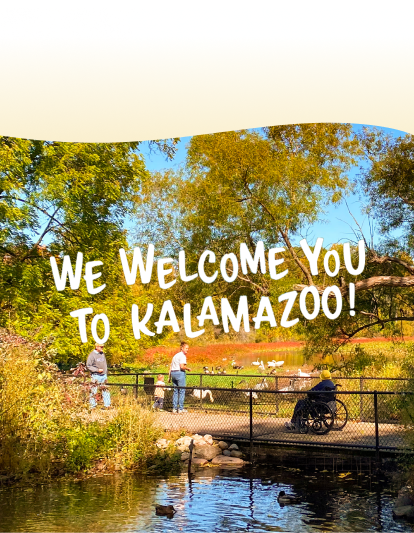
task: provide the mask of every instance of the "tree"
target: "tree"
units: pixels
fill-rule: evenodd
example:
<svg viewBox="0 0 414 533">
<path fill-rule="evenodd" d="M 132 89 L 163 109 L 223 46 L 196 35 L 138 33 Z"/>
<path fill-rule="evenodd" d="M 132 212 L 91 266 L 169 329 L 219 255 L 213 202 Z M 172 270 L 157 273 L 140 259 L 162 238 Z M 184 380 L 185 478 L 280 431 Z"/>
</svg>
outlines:
<svg viewBox="0 0 414 533">
<path fill-rule="evenodd" d="M 290 289 L 300 290 L 313 284 L 322 294 L 327 285 L 338 285 L 345 300 L 345 310 L 339 319 L 332 321 L 322 318 L 306 324 L 307 332 L 314 341 L 314 348 L 324 343 L 328 350 L 334 345 L 333 339 L 338 339 L 340 344 L 368 329 L 394 331 L 397 324 L 412 321 L 411 288 L 414 284 L 414 266 L 408 250 L 388 244 L 375 249 L 367 243 L 367 267 L 363 274 L 355 278 L 341 269 L 336 278 L 327 277 L 323 268 L 323 258 L 327 250 L 322 250 L 319 278 L 311 275 L 309 265 L 301 250 L 292 244 L 292 238 L 296 237 L 322 214 L 325 204 L 340 201 L 351 187 L 347 178 L 347 171 L 365 156 L 370 164 L 363 181 L 379 217 L 384 204 L 394 209 L 387 218 L 396 228 L 399 220 L 406 230 L 410 227 L 412 212 L 405 211 L 404 219 L 398 211 L 402 201 L 409 207 L 411 190 L 409 185 L 412 174 L 408 169 L 408 140 L 396 144 L 374 129 L 365 129 L 361 135 L 354 134 L 350 125 L 336 124 L 310 124 L 271 127 L 258 131 L 236 131 L 193 137 L 189 144 L 186 168 L 180 173 L 155 176 L 159 198 L 163 198 L 162 210 L 151 209 L 151 197 L 144 195 L 146 208 L 157 215 L 159 229 L 168 228 L 177 250 L 181 247 L 195 260 L 202 250 L 211 249 L 220 257 L 229 252 L 237 253 L 240 242 L 246 242 L 252 251 L 260 239 L 269 247 L 282 244 L 289 252 Z M 186 287 L 187 295 L 196 299 L 213 289 L 215 295 L 230 294 L 235 300 L 241 294 L 267 295 L 281 293 L 269 277 L 259 272 L 253 275 L 241 275 L 231 286 L 218 282 L 207 288 L 196 280 Z M 356 315 L 350 318 L 348 300 L 349 282 L 355 282 L 357 297 Z M 405 176 L 405 186 L 395 179 L 396 171 Z M 173 185 L 172 191 L 166 192 L 166 182 Z M 394 179 L 395 188 L 387 188 Z"/>
<path fill-rule="evenodd" d="M 359 135 L 369 166 L 360 173 L 360 185 L 370 200 L 369 213 L 379 224 L 380 229 L 385 238 L 382 244 L 376 248 L 365 239 L 367 255 L 367 267 L 362 275 L 355 280 L 345 276 L 341 289 L 342 295 L 347 295 L 349 288 L 348 281 L 355 281 L 355 290 L 358 296 L 355 318 L 351 320 L 345 315 L 334 324 L 322 323 L 323 319 L 309 326 L 314 347 L 323 344 L 320 337 L 325 334 L 325 340 L 341 337 L 338 341 L 339 346 L 354 336 L 371 330 L 380 331 L 389 335 L 403 335 L 404 325 L 414 322 L 414 314 L 412 310 L 414 305 L 414 262 L 411 254 L 414 238 L 414 138 L 410 134 L 404 137 L 392 138 L 377 130 L 365 130 Z M 400 238 L 391 238 L 389 232 L 393 230 L 401 232 Z M 357 230 L 358 238 L 364 238 L 361 231 Z M 324 291 L 324 285 L 318 285 L 319 292 Z M 411 333 L 412 328 L 406 328 L 407 333 Z M 296 289 L 301 289 L 304 285 L 297 285 Z"/>
<path fill-rule="evenodd" d="M 76 321 L 68 315 L 70 311 L 93 303 L 98 312 L 110 303 L 115 311 L 114 320 L 120 325 L 123 319 L 119 312 L 119 306 L 125 307 L 131 299 L 131 291 L 122 282 L 120 266 L 115 260 L 118 249 L 127 245 L 124 225 L 126 217 L 134 213 L 135 199 L 142 183 L 149 178 L 138 142 L 101 144 L 34 141 L 0 137 L 0 326 L 13 326 L 27 335 L 32 335 L 39 339 L 51 338 L 62 357 L 77 357 L 82 351 L 78 338 Z M 68 255 L 75 261 L 77 252 L 82 252 L 85 260 L 102 260 L 108 289 L 91 298 L 82 287 L 77 291 L 56 291 L 51 273 L 50 256 Z M 168 156 L 172 158 L 177 140 L 153 141 Z"/>
</svg>

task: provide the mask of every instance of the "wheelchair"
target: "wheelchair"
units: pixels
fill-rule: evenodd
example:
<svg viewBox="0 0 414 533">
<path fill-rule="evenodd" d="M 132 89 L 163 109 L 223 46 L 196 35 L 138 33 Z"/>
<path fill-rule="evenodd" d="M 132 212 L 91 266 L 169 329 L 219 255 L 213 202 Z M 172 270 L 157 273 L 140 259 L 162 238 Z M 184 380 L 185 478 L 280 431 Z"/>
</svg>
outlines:
<svg viewBox="0 0 414 533">
<path fill-rule="evenodd" d="M 321 394 L 325 394 L 325 398 L 319 394 L 309 394 L 304 406 L 297 413 L 299 429 L 299 433 L 306 434 L 310 431 L 318 435 L 324 435 L 328 433 L 332 430 L 342 430 L 345 426 L 348 420 L 348 413 L 345 404 L 340 400 L 336 399 L 335 391 L 326 391 L 332 393 L 331 400 L 326 401 L 326 393 Z M 340 385 L 336 385 L 335 389 Z"/>
</svg>

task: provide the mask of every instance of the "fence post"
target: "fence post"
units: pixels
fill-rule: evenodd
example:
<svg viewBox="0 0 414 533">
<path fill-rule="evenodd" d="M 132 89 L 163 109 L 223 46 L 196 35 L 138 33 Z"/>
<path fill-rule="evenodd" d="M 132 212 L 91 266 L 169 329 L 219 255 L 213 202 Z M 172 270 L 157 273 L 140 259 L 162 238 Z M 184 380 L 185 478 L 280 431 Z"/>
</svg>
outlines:
<svg viewBox="0 0 414 533">
<path fill-rule="evenodd" d="M 375 424 L 375 437 L 376 457 L 377 461 L 379 461 L 379 434 L 378 413 L 378 398 L 377 391 L 374 391 L 374 404 Z"/>
<path fill-rule="evenodd" d="M 363 396 L 364 395 L 360 394 L 360 405 L 359 409 L 360 413 L 360 417 L 361 423 L 363 420 Z M 364 384 L 363 379 L 364 378 L 360 377 L 360 393 L 361 391 L 362 393 Z"/>
<path fill-rule="evenodd" d="M 249 429 L 250 449 L 250 462 L 252 462 L 253 452 L 253 403 L 252 390 L 250 390 L 249 397 Z"/>
<path fill-rule="evenodd" d="M 279 395 L 277 394 L 275 394 L 275 403 L 276 413 L 278 413 L 279 409 Z M 275 378 L 275 390 L 278 391 L 279 389 L 279 380 L 277 375 Z"/>
<path fill-rule="evenodd" d="M 138 393 L 138 381 L 139 377 L 137 373 L 136 375 L 134 390 L 134 398 L 137 399 Z"/>
<path fill-rule="evenodd" d="M 202 392 L 201 388 L 202 388 L 203 375 L 201 373 L 200 375 L 199 385 L 200 387 L 200 409 L 202 409 L 203 398 L 202 397 Z"/>
</svg>

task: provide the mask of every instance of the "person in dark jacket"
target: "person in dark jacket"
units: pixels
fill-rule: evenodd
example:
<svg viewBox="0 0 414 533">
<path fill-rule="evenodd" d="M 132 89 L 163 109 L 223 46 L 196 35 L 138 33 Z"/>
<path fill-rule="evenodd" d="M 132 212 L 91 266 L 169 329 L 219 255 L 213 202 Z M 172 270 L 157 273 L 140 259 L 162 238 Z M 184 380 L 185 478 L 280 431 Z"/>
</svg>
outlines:
<svg viewBox="0 0 414 533">
<path fill-rule="evenodd" d="M 88 356 L 86 364 L 87 369 L 91 372 L 91 383 L 96 385 L 91 387 L 90 398 L 90 404 L 91 408 L 95 408 L 97 404 L 95 396 L 96 396 L 98 389 L 98 384 L 101 385 L 106 383 L 107 379 L 107 364 L 105 356 L 103 352 L 103 344 L 96 344 L 94 349 Z M 105 408 L 110 408 L 111 404 L 109 389 L 105 388 L 102 391 L 102 396 Z"/>
<path fill-rule="evenodd" d="M 332 410 L 335 411 L 335 402 L 332 395 L 329 391 L 335 391 L 335 386 L 331 379 L 331 375 L 329 370 L 323 370 L 320 375 L 321 381 L 309 391 L 320 391 L 320 394 L 316 395 L 311 395 L 313 399 L 327 403 Z M 310 399 L 302 399 L 297 402 L 294 411 L 293 416 L 290 422 L 285 422 L 285 427 L 290 430 L 299 430 L 299 419 L 298 414 L 309 405 Z"/>
</svg>

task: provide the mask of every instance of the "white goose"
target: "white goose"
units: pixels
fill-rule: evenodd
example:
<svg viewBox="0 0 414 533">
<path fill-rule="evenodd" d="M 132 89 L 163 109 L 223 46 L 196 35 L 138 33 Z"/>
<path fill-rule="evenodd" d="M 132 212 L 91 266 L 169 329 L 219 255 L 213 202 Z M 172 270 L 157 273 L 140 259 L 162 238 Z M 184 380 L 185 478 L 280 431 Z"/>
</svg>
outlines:
<svg viewBox="0 0 414 533">
<path fill-rule="evenodd" d="M 195 389 L 197 390 L 193 390 L 192 394 L 195 398 L 200 399 L 200 396 L 203 400 L 204 399 L 207 397 L 209 397 L 210 402 L 214 402 L 214 400 L 212 394 L 210 390 L 205 390 Z"/>
<path fill-rule="evenodd" d="M 302 372 L 301 369 L 298 369 L 297 375 L 300 377 L 309 377 L 307 378 L 311 377 L 311 375 L 307 373 Z"/>
<path fill-rule="evenodd" d="M 258 367 L 259 370 L 263 372 L 264 370 L 265 372 L 265 369 L 263 361 L 260 361 L 260 363 Z"/>
<path fill-rule="evenodd" d="M 254 366 L 260 366 L 261 363 L 259 362 L 259 358 L 257 358 L 257 361 L 250 363 Z"/>
<path fill-rule="evenodd" d="M 281 361 L 275 362 L 277 361 L 273 360 L 268 362 L 267 363 L 268 368 L 272 368 L 279 367 L 283 366 L 284 362 L 285 361 Z"/>
</svg>

